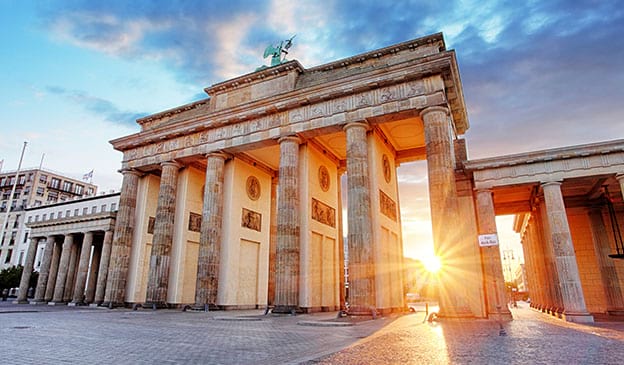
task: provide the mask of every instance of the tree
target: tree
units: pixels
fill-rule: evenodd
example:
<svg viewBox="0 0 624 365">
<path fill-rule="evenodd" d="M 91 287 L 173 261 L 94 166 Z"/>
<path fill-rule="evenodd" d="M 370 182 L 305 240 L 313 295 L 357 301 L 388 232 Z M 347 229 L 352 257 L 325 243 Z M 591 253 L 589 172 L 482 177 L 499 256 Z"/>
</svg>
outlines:
<svg viewBox="0 0 624 365">
<path fill-rule="evenodd" d="M 0 273 L 0 293 L 5 289 L 10 289 L 15 287 L 19 287 L 22 273 L 23 267 L 18 265 L 4 269 Z"/>
</svg>

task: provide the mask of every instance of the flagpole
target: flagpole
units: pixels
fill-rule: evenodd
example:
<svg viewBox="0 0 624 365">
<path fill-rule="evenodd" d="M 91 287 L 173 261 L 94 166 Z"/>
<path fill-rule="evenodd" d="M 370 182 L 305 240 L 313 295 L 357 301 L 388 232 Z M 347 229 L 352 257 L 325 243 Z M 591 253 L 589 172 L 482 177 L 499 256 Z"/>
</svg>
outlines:
<svg viewBox="0 0 624 365">
<path fill-rule="evenodd" d="M 15 176 L 15 180 L 8 200 L 7 209 L 0 233 L 0 241 L 1 239 L 0 245 L 4 244 L 4 236 L 6 229 L 8 225 L 9 215 L 11 210 L 13 198 L 15 192 L 19 177 L 19 175 L 24 154 L 27 143 L 25 140 L 22 149 L 20 158 Z"/>
</svg>

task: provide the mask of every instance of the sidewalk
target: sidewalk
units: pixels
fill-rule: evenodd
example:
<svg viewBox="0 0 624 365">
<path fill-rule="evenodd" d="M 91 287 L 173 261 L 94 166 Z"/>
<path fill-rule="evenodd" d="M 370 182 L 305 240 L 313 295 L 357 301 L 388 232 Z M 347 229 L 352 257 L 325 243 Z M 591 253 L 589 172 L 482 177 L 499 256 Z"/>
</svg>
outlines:
<svg viewBox="0 0 624 365">
<path fill-rule="evenodd" d="M 601 322 L 590 325 L 568 323 L 530 309 L 526 303 L 519 303 L 519 308 L 512 310 L 515 320 L 502 324 L 506 336 L 501 336 L 497 321 L 478 320 L 423 323 L 424 312 L 347 323 L 335 320 L 336 312 L 286 316 L 263 315 L 264 310 L 199 312 L 182 312 L 178 310 L 142 310 L 18 305 L 2 302 L 0 306 L 0 331 L 6 363 L 17 364 L 45 363 L 132 364 L 168 363 L 177 364 L 448 364 L 621 364 L 624 357 L 624 322 Z"/>
</svg>

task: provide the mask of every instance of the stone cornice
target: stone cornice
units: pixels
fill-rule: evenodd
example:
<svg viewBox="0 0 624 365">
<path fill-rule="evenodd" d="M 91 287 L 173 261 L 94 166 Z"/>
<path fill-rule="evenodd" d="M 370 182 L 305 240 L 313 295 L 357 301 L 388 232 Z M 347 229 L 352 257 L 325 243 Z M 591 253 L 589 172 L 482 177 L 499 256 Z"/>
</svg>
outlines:
<svg viewBox="0 0 624 365">
<path fill-rule="evenodd" d="M 496 157 L 465 161 L 463 164 L 465 169 L 469 171 L 474 171 L 499 167 L 519 165 L 581 157 L 586 157 L 596 155 L 602 155 L 617 152 L 624 152 L 624 139 L 621 139 L 604 142 L 594 143 L 575 146 L 569 146 L 538 151 Z"/>
<path fill-rule="evenodd" d="M 166 124 L 160 127 L 143 131 L 110 141 L 114 148 L 121 151 L 189 134 L 195 132 L 257 118 L 335 98 L 342 97 L 373 89 L 420 79 L 433 75 L 452 72 L 455 60 L 453 52 L 444 52 L 425 57 L 412 64 L 399 64 L 354 75 L 350 77 L 328 82 L 303 89 L 297 89 L 290 92 L 273 97 L 269 97 L 239 106 L 191 118 L 171 124 Z"/>
<path fill-rule="evenodd" d="M 269 67 L 222 82 L 213 85 L 204 89 L 206 93 L 212 96 L 227 91 L 270 79 L 292 71 L 305 72 L 303 67 L 296 59 L 276 66 Z"/>
<path fill-rule="evenodd" d="M 137 123 L 142 126 L 147 123 L 156 120 L 171 116 L 177 114 L 191 110 L 196 109 L 210 102 L 210 98 L 206 98 L 198 101 L 193 102 L 177 107 L 153 114 L 147 116 L 136 120 Z"/>
</svg>

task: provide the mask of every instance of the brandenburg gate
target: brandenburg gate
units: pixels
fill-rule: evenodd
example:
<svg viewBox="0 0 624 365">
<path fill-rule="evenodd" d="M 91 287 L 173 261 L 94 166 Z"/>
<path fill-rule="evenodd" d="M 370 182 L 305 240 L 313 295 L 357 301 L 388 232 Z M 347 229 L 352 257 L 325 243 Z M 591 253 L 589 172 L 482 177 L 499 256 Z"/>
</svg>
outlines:
<svg viewBox="0 0 624 365">
<path fill-rule="evenodd" d="M 591 312 L 624 312 L 618 269 L 607 256 L 611 239 L 605 234 L 603 190 L 610 189 L 620 210 L 624 167 L 624 141 L 573 149 L 536 152 L 518 156 L 469 161 L 463 136 L 469 127 L 456 58 L 439 33 L 308 69 L 294 61 L 281 60 L 281 45 L 273 56 L 272 66 L 205 88 L 208 98 L 139 119 L 140 132 L 110 141 L 123 155 L 122 167 L 123 181 L 111 252 L 104 303 L 111 307 L 138 303 L 152 308 L 178 306 L 231 309 L 272 307 L 274 313 L 346 310 L 351 315 L 372 315 L 404 310 L 402 233 L 397 165 L 423 159 L 427 163 L 434 250 L 443 262 L 439 316 L 510 319 L 500 255 L 496 240 L 495 214 L 518 214 L 518 231 L 522 233 L 535 307 L 580 322 L 593 321 Z M 568 224 L 566 212 L 572 221 L 594 226 L 596 253 L 589 253 L 579 270 L 575 249 L 593 246 L 591 237 Z M 580 275 L 605 269 L 602 282 Z M 572 219 L 565 206 L 573 200 L 578 218 Z M 611 301 L 599 299 L 606 287 Z M 343 241 L 343 226 L 347 227 L 347 251 Z M 348 286 L 343 270 L 345 260 L 348 264 Z M 347 213 L 347 223 L 343 224 L 343 208 Z M 346 174 L 346 187 L 340 183 Z"/>
</svg>

